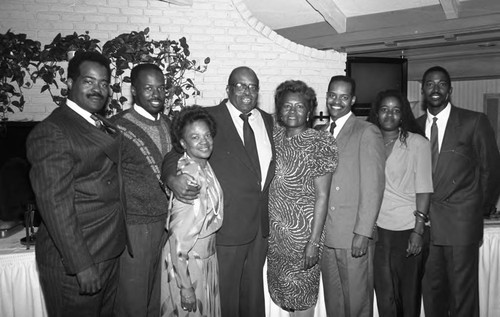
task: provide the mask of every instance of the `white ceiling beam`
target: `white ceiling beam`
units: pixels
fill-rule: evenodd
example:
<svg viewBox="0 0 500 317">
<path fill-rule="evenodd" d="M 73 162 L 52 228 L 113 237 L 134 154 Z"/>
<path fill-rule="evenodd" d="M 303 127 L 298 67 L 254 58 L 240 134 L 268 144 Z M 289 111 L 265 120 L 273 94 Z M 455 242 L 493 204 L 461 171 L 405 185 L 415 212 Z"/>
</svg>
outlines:
<svg viewBox="0 0 500 317">
<path fill-rule="evenodd" d="M 346 17 L 338 7 L 334 1 L 335 0 L 306 0 L 312 7 L 322 15 L 326 22 L 332 26 L 338 33 L 346 33 Z"/>
<path fill-rule="evenodd" d="M 458 18 L 459 12 L 459 0 L 439 0 L 444 12 L 447 19 L 454 19 Z"/>
</svg>

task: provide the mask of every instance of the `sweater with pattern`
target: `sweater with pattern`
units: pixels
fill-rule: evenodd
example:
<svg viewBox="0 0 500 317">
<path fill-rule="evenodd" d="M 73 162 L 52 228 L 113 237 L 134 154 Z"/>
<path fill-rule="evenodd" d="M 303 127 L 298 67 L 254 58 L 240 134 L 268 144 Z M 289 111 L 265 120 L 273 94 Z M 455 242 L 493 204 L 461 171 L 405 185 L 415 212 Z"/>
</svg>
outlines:
<svg viewBox="0 0 500 317">
<path fill-rule="evenodd" d="M 168 199 L 161 187 L 158 179 L 163 158 L 172 148 L 172 144 L 170 136 L 170 122 L 166 115 L 161 114 L 159 120 L 153 121 L 140 115 L 133 107 L 118 114 L 111 119 L 124 135 L 121 149 L 122 163 L 122 171 L 126 202 L 126 224 L 143 224 L 166 220 L 167 215 Z"/>
</svg>

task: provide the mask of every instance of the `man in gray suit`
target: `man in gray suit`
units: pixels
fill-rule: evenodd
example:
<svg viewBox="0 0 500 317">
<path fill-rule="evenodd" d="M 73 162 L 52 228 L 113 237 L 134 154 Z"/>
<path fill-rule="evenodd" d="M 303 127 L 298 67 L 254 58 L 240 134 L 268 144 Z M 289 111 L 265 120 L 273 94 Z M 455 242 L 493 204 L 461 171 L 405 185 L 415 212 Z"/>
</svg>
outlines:
<svg viewBox="0 0 500 317">
<path fill-rule="evenodd" d="M 355 83 L 351 78 L 344 76 L 333 76 L 330 82 L 327 94 L 327 105 L 332 122 L 317 128 L 331 131 L 336 138 L 339 154 L 339 164 L 332 178 L 327 219 L 325 225 L 326 236 L 324 253 L 322 259 L 322 270 L 327 316 L 349 316 L 353 317 L 372 316 L 373 312 L 373 265 L 374 243 L 373 237 L 375 224 L 381 204 L 385 183 L 385 153 L 382 135 L 376 126 L 363 120 L 356 118 L 350 109 L 355 102 Z"/>
<path fill-rule="evenodd" d="M 69 95 L 67 101 L 33 129 L 27 140 L 27 156 L 32 166 L 30 176 L 42 220 L 37 236 L 36 261 L 49 316 L 111 316 L 115 298 L 119 263 L 118 258 L 125 248 L 126 236 L 119 169 L 120 153 L 120 133 L 106 121 L 95 120 L 95 113 L 102 109 L 108 97 L 110 73 L 109 61 L 98 52 L 76 53 L 68 67 L 68 81 Z"/>
</svg>

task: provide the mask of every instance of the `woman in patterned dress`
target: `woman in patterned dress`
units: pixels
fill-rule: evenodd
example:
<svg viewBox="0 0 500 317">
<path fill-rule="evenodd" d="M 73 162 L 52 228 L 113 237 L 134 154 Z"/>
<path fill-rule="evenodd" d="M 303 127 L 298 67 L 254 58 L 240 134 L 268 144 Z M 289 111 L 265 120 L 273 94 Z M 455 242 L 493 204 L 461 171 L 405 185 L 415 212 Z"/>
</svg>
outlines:
<svg viewBox="0 0 500 317">
<path fill-rule="evenodd" d="M 315 92 L 302 81 L 289 80 L 284 82 L 277 87 L 275 95 L 275 102 L 277 109 L 277 120 L 279 124 L 275 128 L 273 135 L 277 159 L 276 172 L 270 188 L 269 203 L 270 229 L 268 259 L 268 286 L 272 300 L 283 309 L 290 312 L 291 316 L 313 316 L 318 293 L 320 273 L 319 262 L 323 246 L 324 235 L 323 230 L 327 212 L 328 199 L 332 175 L 337 165 L 338 159 L 336 144 L 332 135 L 326 131 L 317 131 L 311 128 L 314 109 L 317 104 Z"/>
<path fill-rule="evenodd" d="M 213 140 L 216 130 L 215 122 L 212 118 L 201 106 L 185 107 L 174 120 L 172 126 L 172 135 L 173 143 L 177 150 L 184 153 L 177 165 L 178 173 L 188 173 L 197 181 L 192 185 L 200 187 L 200 196 L 189 205 L 173 198 L 170 217 L 167 227 L 169 237 L 164 250 L 164 255 L 166 259 L 166 268 L 162 273 L 162 316 L 166 317 L 175 316 L 199 316 L 216 317 L 220 316 L 220 299 L 218 285 L 218 266 L 216 257 L 215 234 L 222 224 L 223 216 L 223 199 L 221 187 L 208 161 L 213 148 Z"/>
</svg>

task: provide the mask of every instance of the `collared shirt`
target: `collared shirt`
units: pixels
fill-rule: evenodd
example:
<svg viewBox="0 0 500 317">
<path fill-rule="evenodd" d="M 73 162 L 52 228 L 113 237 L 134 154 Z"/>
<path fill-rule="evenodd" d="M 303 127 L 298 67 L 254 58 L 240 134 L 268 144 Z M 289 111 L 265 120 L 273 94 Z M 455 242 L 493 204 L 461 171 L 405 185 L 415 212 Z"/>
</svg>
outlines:
<svg viewBox="0 0 500 317">
<path fill-rule="evenodd" d="M 451 105 L 449 102 L 446 107 L 440 112 L 436 116 L 432 115 L 427 109 L 427 118 L 426 122 L 425 133 L 426 136 L 430 141 L 431 137 L 431 126 L 433 122 L 433 118 L 436 117 L 437 119 L 436 123 L 438 130 L 438 148 L 440 152 L 446 127 L 450 114 L 451 109 Z"/>
<path fill-rule="evenodd" d="M 154 117 L 148 112 L 143 108 L 139 106 L 136 104 L 133 105 L 135 111 L 142 116 L 150 120 L 155 121 L 159 119 L 160 115 L 158 112 L 156 119 L 155 117 Z"/>
<path fill-rule="evenodd" d="M 261 172 L 261 188 L 263 188 L 268 171 L 270 163 L 272 159 L 272 150 L 270 138 L 269 138 L 265 124 L 261 114 L 256 108 L 249 112 L 252 114 L 248 119 L 250 125 L 253 131 L 255 136 Z M 242 142 L 244 142 L 243 131 L 243 120 L 238 116 L 242 113 L 228 100 L 226 105 L 228 109 L 234 124 Z"/>
<path fill-rule="evenodd" d="M 350 112 L 345 115 L 335 120 L 336 127 L 335 127 L 333 136 L 336 138 L 348 119 L 348 118 L 354 113 Z M 331 124 L 334 122 L 332 121 L 328 127 L 328 131 L 330 130 Z"/>
<path fill-rule="evenodd" d="M 66 100 L 66 105 L 75 112 L 82 117 L 91 124 L 95 126 L 96 126 L 96 121 L 93 119 L 91 117 L 92 114 L 86 110 L 77 105 L 76 103 L 69 99 Z"/>
</svg>

